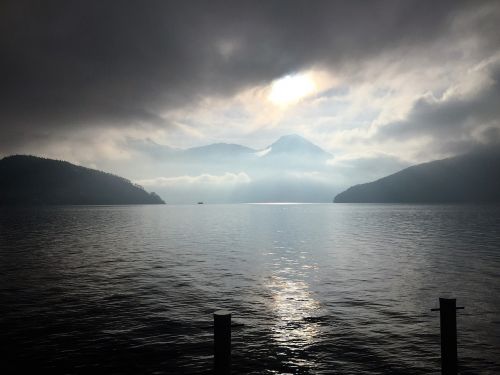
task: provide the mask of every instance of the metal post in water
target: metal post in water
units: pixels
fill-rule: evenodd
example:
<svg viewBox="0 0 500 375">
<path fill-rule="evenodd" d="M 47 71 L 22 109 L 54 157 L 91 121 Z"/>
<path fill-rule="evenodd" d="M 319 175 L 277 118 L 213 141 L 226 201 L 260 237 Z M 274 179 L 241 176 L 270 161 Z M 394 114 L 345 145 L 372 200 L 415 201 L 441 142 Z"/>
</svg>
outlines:
<svg viewBox="0 0 500 375">
<path fill-rule="evenodd" d="M 214 313 L 214 370 L 215 374 L 230 374 L 231 364 L 231 314 L 229 311 L 221 310 Z"/>
<path fill-rule="evenodd" d="M 441 366 L 443 375 L 456 375 L 458 371 L 457 344 L 457 336 L 456 313 L 456 309 L 463 309 L 463 307 L 456 307 L 456 299 L 439 298 L 440 308 L 438 309 L 431 309 L 431 311 L 440 311 L 440 322 L 441 344 Z"/>
</svg>

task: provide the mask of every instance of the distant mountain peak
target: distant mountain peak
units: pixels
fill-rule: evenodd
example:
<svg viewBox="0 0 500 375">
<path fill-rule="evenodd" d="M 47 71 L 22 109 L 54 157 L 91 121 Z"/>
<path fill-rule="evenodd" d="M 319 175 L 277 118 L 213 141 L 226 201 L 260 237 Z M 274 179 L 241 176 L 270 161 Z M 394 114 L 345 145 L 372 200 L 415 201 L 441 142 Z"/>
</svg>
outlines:
<svg viewBox="0 0 500 375">
<path fill-rule="evenodd" d="M 209 144 L 204 146 L 194 147 L 187 150 L 212 150 L 231 151 L 247 152 L 251 152 L 255 151 L 249 148 L 238 144 L 231 143 L 227 143 L 219 142 L 221 143 L 217 143 Z"/>
<path fill-rule="evenodd" d="M 307 143 L 312 144 L 312 142 L 311 142 L 305 138 L 297 134 L 287 134 L 289 135 L 284 135 L 282 136 L 276 141 L 272 144 L 289 143 Z"/>
<path fill-rule="evenodd" d="M 265 150 L 270 149 L 265 155 L 267 156 L 271 156 L 279 154 L 292 154 L 309 156 L 322 157 L 330 157 L 331 155 L 327 152 L 321 148 L 305 138 L 299 135 L 295 134 L 291 134 L 282 136 L 276 141 L 272 144 L 264 149 Z"/>
<path fill-rule="evenodd" d="M 190 148 L 183 151 L 185 157 L 206 160 L 206 158 L 211 159 L 231 159 L 235 157 L 245 157 L 253 154 L 255 150 L 249 148 L 241 145 L 229 143 L 216 143 L 208 145 Z"/>
</svg>

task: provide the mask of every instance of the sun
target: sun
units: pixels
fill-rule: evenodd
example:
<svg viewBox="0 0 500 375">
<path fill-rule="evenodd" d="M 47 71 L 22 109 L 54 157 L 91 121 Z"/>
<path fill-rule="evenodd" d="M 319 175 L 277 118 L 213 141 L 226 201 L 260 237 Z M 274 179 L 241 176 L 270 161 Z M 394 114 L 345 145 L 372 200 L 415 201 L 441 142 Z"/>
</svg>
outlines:
<svg viewBox="0 0 500 375">
<path fill-rule="evenodd" d="M 282 106 L 286 106 L 298 102 L 303 98 L 313 93 L 316 89 L 315 83 L 308 74 L 299 74 L 295 75 L 288 75 L 273 82 L 271 86 L 268 98 L 274 104 Z"/>
</svg>

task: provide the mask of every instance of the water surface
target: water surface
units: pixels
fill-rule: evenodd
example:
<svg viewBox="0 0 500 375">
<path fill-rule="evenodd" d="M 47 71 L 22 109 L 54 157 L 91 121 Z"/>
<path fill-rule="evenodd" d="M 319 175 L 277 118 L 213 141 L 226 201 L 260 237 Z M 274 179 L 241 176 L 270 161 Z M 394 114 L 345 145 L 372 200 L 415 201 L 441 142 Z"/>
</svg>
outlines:
<svg viewBox="0 0 500 375">
<path fill-rule="evenodd" d="M 500 374 L 500 277 L 500 208 L 483 206 L 327 204 L 323 205 L 234 205 L 70 207 L 0 209 L 0 313 L 1 343 L 5 370 L 21 370 L 29 365 L 56 373 L 90 373 L 99 370 L 109 373 L 209 373 L 212 366 L 212 311 L 223 308 L 233 311 L 233 373 L 354 374 L 439 374 L 439 313 L 429 311 L 437 305 L 438 297 L 455 297 L 466 309 L 458 312 L 459 352 L 462 374 Z"/>
</svg>

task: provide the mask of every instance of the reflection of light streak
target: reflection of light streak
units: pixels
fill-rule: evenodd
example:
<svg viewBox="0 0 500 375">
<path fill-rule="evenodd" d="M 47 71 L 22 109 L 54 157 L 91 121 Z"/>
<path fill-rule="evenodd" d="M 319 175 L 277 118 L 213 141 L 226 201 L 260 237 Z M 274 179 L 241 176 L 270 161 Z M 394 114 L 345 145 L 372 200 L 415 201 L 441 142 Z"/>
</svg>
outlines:
<svg viewBox="0 0 500 375">
<path fill-rule="evenodd" d="M 307 285 L 304 281 L 296 281 L 274 276 L 268 286 L 271 290 L 273 294 L 273 309 L 279 320 L 273 330 L 276 341 L 286 345 L 292 349 L 298 345 L 310 344 L 318 332 L 316 324 L 309 324 L 303 319 L 316 315 L 320 307 L 319 302 L 313 299 Z"/>
</svg>

